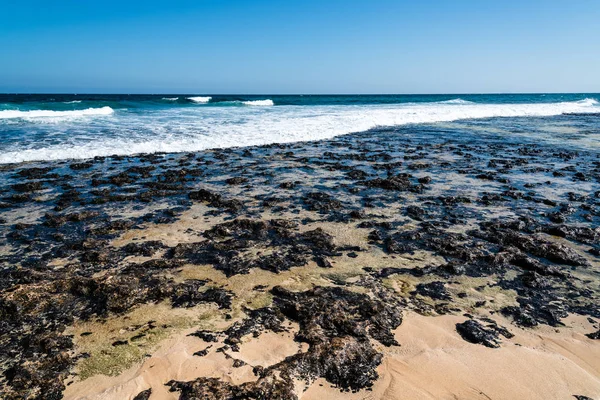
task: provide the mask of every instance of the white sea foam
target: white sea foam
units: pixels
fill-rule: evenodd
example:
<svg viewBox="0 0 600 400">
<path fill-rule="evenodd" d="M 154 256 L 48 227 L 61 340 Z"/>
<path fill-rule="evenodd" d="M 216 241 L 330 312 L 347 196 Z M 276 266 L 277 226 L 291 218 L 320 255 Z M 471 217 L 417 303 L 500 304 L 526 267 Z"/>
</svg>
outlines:
<svg viewBox="0 0 600 400">
<path fill-rule="evenodd" d="M 263 107 L 193 107 L 171 108 L 150 113 L 117 113 L 114 117 L 95 124 L 93 119 L 88 120 L 82 119 L 67 120 L 55 125 L 32 125 L 27 129 L 44 129 L 43 134 L 52 133 L 52 138 L 58 140 L 53 144 L 36 142 L 28 144 L 19 142 L 0 152 L 0 163 L 40 160 L 51 160 L 100 156 L 161 152 L 178 152 L 197 151 L 206 149 L 328 139 L 343 134 L 364 131 L 377 127 L 440 122 L 497 117 L 536 117 L 551 116 L 569 113 L 600 113 L 598 102 L 592 98 L 574 102 L 518 104 L 446 104 L 434 103 L 379 105 L 293 106 Z M 0 111 L 0 113 L 15 113 L 15 111 Z"/>
<path fill-rule="evenodd" d="M 26 119 L 49 118 L 73 118 L 91 116 L 110 115 L 115 111 L 111 108 L 107 106 L 100 108 L 90 108 L 82 110 L 57 111 L 51 110 L 30 110 L 26 111 L 18 110 L 0 110 L 0 120 L 5 119 Z"/>
<path fill-rule="evenodd" d="M 455 99 L 453 99 L 444 101 L 440 101 L 439 104 L 474 104 L 474 102 L 469 101 L 459 98 Z"/>
<path fill-rule="evenodd" d="M 65 104 L 78 104 L 82 102 L 81 100 L 74 100 L 72 101 L 67 101 L 63 103 Z"/>
<path fill-rule="evenodd" d="M 176 101 L 180 98 L 178 97 L 169 98 L 165 97 L 163 98 L 162 99 L 162 100 L 169 101 Z"/>
<path fill-rule="evenodd" d="M 209 96 L 197 96 L 195 97 L 188 97 L 187 99 L 191 101 L 196 103 L 200 103 L 204 104 L 210 102 L 210 100 L 213 98 Z"/>
<path fill-rule="evenodd" d="M 600 104 L 598 101 L 598 100 L 591 98 L 587 98 L 576 102 L 578 104 L 582 106 L 596 106 Z"/>
<path fill-rule="evenodd" d="M 274 102 L 270 99 L 267 99 L 263 100 L 259 100 L 245 101 L 241 102 L 245 105 L 250 106 L 273 106 L 274 104 Z"/>
</svg>

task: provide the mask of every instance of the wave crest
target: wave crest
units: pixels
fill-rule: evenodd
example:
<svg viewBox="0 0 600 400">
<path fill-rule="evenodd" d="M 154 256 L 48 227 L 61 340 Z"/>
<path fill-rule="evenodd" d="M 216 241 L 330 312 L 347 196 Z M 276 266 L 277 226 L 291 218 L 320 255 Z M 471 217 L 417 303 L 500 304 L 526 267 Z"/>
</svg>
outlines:
<svg viewBox="0 0 600 400">
<path fill-rule="evenodd" d="M 599 101 L 593 98 L 586 98 L 584 99 L 576 102 L 576 103 L 582 106 L 596 106 L 600 104 Z"/>
<path fill-rule="evenodd" d="M 245 101 L 241 102 L 245 105 L 250 106 L 273 106 L 274 104 L 273 100 L 269 99 L 264 99 L 266 100 L 259 100 Z"/>
<path fill-rule="evenodd" d="M 457 99 L 454 99 L 443 101 L 438 102 L 438 104 L 475 104 L 474 102 L 465 100 L 460 98 L 455 98 Z"/>
<path fill-rule="evenodd" d="M 180 98 L 178 97 L 169 98 L 167 97 L 163 97 L 162 100 L 167 101 L 176 101 Z"/>
<path fill-rule="evenodd" d="M 193 97 L 188 97 L 187 99 L 195 103 L 206 104 L 204 103 L 209 103 L 212 98 L 213 97 L 207 96 L 197 96 Z"/>
<path fill-rule="evenodd" d="M 115 111 L 110 107 L 106 106 L 99 108 L 90 108 L 82 110 L 57 111 L 51 110 L 31 110 L 27 111 L 17 110 L 0 110 L 0 119 L 12 119 L 51 118 L 73 118 L 91 116 L 111 115 Z"/>
</svg>

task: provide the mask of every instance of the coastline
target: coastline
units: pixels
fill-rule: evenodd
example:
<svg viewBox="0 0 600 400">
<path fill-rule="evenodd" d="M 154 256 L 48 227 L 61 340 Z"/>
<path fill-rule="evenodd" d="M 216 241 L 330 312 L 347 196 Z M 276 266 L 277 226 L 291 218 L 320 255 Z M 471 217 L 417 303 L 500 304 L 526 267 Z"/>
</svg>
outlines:
<svg viewBox="0 0 600 400">
<path fill-rule="evenodd" d="M 519 139 L 503 141 L 490 136 L 428 132 L 426 126 L 352 134 L 322 141 L 211 150 L 186 154 L 156 154 L 1 166 L 0 173 L 5 185 L 2 194 L 2 299 L 4 310 L 3 344 L 12 354 L 1 361 L 7 374 L 0 391 L 8 399 L 41 391 L 74 398 L 131 398 L 152 387 L 152 398 L 189 398 L 202 389 L 181 384 L 207 376 L 215 393 L 278 393 L 283 398 L 434 398 L 563 398 L 576 395 L 592 397 L 600 395 L 599 344 L 589 336 L 599 330 L 600 262 L 599 257 L 600 155 L 596 149 L 576 150 Z"/>
</svg>

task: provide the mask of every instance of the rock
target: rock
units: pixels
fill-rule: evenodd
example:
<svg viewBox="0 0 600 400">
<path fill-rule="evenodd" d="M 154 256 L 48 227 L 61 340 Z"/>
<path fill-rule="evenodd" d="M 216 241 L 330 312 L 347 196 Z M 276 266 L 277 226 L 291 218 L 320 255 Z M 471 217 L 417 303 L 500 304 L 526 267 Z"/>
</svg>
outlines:
<svg viewBox="0 0 600 400">
<path fill-rule="evenodd" d="M 226 183 L 230 185 L 238 185 L 246 183 L 250 180 L 249 179 L 244 177 L 233 177 L 225 180 Z"/>
<path fill-rule="evenodd" d="M 152 389 L 150 388 L 148 389 L 143 391 L 137 394 L 133 399 L 134 400 L 149 400 L 152 393 Z"/>
<path fill-rule="evenodd" d="M 592 333 L 586 334 L 587 337 L 591 339 L 598 340 L 600 339 L 600 330 L 597 331 Z"/>
<path fill-rule="evenodd" d="M 265 399 L 298 400 L 293 391 L 293 386 L 283 380 L 270 376 L 269 377 L 261 378 L 256 382 L 251 382 L 235 385 L 222 381 L 217 378 L 197 378 L 196 380 L 188 382 L 182 382 L 170 381 L 165 385 L 169 386 L 171 391 L 180 391 L 179 400 L 194 400 L 198 399 L 207 400 L 236 399 Z"/>
<path fill-rule="evenodd" d="M 28 193 L 38 191 L 42 189 L 43 187 L 43 183 L 38 181 L 36 182 L 30 182 L 12 185 L 11 187 L 14 191 L 22 193 Z"/>
<path fill-rule="evenodd" d="M 382 357 L 371 345 L 369 336 L 387 346 L 397 344 L 391 331 L 403 321 L 398 301 L 378 286 L 370 286 L 373 296 L 348 291 L 340 288 L 319 287 L 303 292 L 292 292 L 280 287 L 273 288 L 271 292 L 274 297 L 274 307 L 248 311 L 248 318 L 234 325 L 225 332 L 227 342 L 235 352 L 242 337 L 251 334 L 257 337 L 263 330 L 281 331 L 285 318 L 298 323 L 300 328 L 295 340 L 309 344 L 308 351 L 288 357 L 282 362 L 261 370 L 258 381 L 235 386 L 217 379 L 202 378 L 189 382 L 168 382 L 172 390 L 181 392 L 181 398 L 270 398 L 295 399 L 293 392 L 293 378 L 310 381 L 322 377 L 342 390 L 357 390 L 370 386 L 377 377 L 376 367 L 381 363 Z"/>
<path fill-rule="evenodd" d="M 405 191 L 422 192 L 422 185 L 415 185 L 411 183 L 410 179 L 412 176 L 408 174 L 398 174 L 398 175 L 389 177 L 384 179 L 382 178 L 376 178 L 372 180 L 362 181 L 358 183 L 368 187 L 375 188 L 379 188 L 387 190 L 400 191 Z"/>
<path fill-rule="evenodd" d="M 129 255 L 139 255 L 149 257 L 151 256 L 159 250 L 166 247 L 159 241 L 147 241 L 139 243 L 133 242 L 126 245 L 120 249 Z"/>
<path fill-rule="evenodd" d="M 69 165 L 69 168 L 73 170 L 82 170 L 91 168 L 93 165 L 93 163 L 87 162 L 84 162 L 80 163 L 74 163 Z"/>
<path fill-rule="evenodd" d="M 312 192 L 304 196 L 303 200 L 309 210 L 321 212 L 333 211 L 341 208 L 342 206 L 340 201 L 336 200 L 329 195 L 325 193 L 321 192 Z"/>
<path fill-rule="evenodd" d="M 231 309 L 231 301 L 232 297 L 231 293 L 225 290 L 217 288 L 211 288 L 204 290 L 200 290 L 206 285 L 206 281 L 198 280 L 188 280 L 178 285 L 173 288 L 173 293 L 171 297 L 173 307 L 183 307 L 190 308 L 202 303 L 212 302 L 218 305 L 220 309 Z"/>
<path fill-rule="evenodd" d="M 325 256 L 333 256 L 335 248 L 332 236 L 319 228 L 297 234 L 290 229 L 296 226 L 284 220 L 262 221 L 243 219 L 236 220 L 217 225 L 203 233 L 209 240 L 202 242 L 181 244 L 172 249 L 169 253 L 170 257 L 198 264 L 213 264 L 215 268 L 221 270 L 228 276 L 247 273 L 253 268 L 258 268 L 275 272 L 280 272 L 295 267 L 306 265 L 311 258 L 317 260 Z M 260 254 L 251 256 L 244 253 L 246 249 L 259 247 L 270 248 L 270 254 Z"/>
<path fill-rule="evenodd" d="M 480 323 L 471 319 L 461 323 L 456 324 L 456 329 L 463 339 L 472 343 L 479 344 L 492 348 L 499 348 L 498 333 L 494 330 L 484 328 Z"/>
<path fill-rule="evenodd" d="M 194 336 L 199 338 L 206 342 L 217 342 L 218 340 L 218 335 L 213 332 L 208 331 L 204 330 L 200 330 L 193 333 L 189 334 L 189 336 Z"/>
<path fill-rule="evenodd" d="M 444 283 L 440 281 L 430 282 L 432 283 L 422 284 L 417 284 L 415 293 L 432 298 L 438 300 L 451 300 L 451 296 L 446 289 Z"/>
<path fill-rule="evenodd" d="M 280 188 L 285 189 L 292 189 L 296 187 L 297 185 L 297 183 L 295 182 L 282 182 L 279 186 Z"/>
<path fill-rule="evenodd" d="M 214 193 L 209 191 L 205 189 L 199 189 L 201 190 L 190 192 L 188 197 L 193 200 L 201 201 L 207 203 L 212 207 L 224 209 L 230 212 L 238 212 L 243 208 L 243 204 L 238 200 L 229 200 L 225 199 L 219 194 Z"/>
</svg>

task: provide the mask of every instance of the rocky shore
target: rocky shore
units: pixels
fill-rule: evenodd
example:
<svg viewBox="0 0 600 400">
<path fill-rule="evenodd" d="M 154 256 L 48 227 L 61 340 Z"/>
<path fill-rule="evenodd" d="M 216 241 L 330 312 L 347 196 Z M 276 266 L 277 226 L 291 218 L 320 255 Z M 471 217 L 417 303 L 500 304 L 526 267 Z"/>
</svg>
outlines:
<svg viewBox="0 0 600 400">
<path fill-rule="evenodd" d="M 457 129 L 421 126 L 353 134 L 326 141 L 214 150 L 190 154 L 159 154 L 1 166 L 0 173 L 0 363 L 2 370 L 0 397 L 7 399 L 102 398 L 162 399 L 290 399 L 335 396 L 342 398 L 443 398 L 444 393 L 427 397 L 418 389 L 427 385 L 391 368 L 418 330 L 437 320 L 445 328 L 428 332 L 418 339 L 439 337 L 497 364 L 504 380 L 520 372 L 494 358 L 505 349 L 536 348 L 563 340 L 568 331 L 572 358 L 545 362 L 542 373 L 571 383 L 538 389 L 540 396 L 562 390 L 583 399 L 600 395 L 599 335 L 600 307 L 600 151 L 571 148 L 500 136 L 468 134 Z M 184 348 L 187 355 L 156 366 L 156 379 L 149 378 L 150 361 L 168 359 L 168 349 Z M 489 382 L 487 394 L 457 392 L 465 398 L 487 398 L 500 389 Z M 452 394 L 451 384 L 432 374 L 431 379 Z M 563 371 L 563 360 L 579 359 Z M 522 355 L 532 365 L 541 359 Z"/>
</svg>

